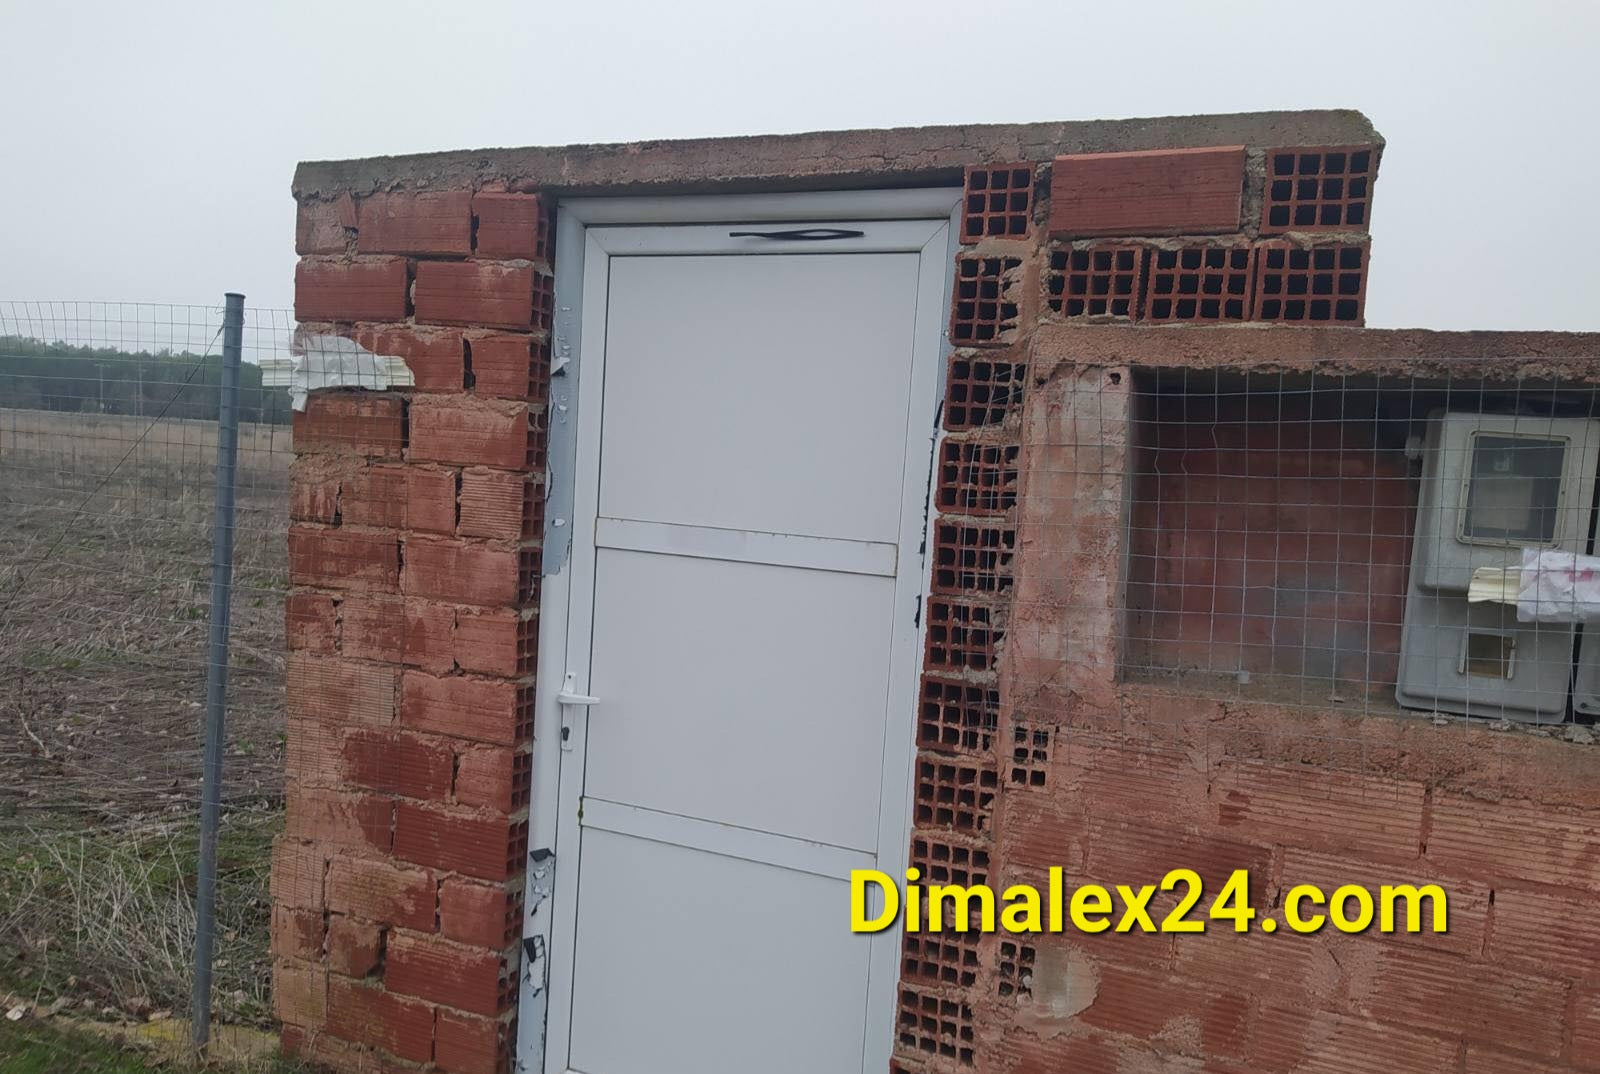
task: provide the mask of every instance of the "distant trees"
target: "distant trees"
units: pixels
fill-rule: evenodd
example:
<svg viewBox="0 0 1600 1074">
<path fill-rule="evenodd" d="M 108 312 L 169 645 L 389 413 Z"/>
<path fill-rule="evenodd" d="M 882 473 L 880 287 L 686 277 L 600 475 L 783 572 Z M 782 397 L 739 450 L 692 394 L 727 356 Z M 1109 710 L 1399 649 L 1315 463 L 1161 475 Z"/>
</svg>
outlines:
<svg viewBox="0 0 1600 1074">
<path fill-rule="evenodd" d="M 174 418 L 216 419 L 218 413 L 221 358 L 184 352 L 123 352 L 115 349 L 55 343 L 17 336 L 0 336 L 0 407 Z M 240 420 L 246 422 L 288 424 L 290 412 L 289 394 L 282 389 L 262 389 L 260 366 L 245 361 L 240 374 Z"/>
</svg>

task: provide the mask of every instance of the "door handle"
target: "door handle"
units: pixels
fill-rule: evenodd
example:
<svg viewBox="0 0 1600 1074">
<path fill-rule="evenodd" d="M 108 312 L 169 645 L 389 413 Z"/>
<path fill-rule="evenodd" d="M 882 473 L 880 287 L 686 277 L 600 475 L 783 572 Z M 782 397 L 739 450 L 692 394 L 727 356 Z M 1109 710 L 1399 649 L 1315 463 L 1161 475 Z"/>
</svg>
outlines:
<svg viewBox="0 0 1600 1074">
<path fill-rule="evenodd" d="M 835 228 L 803 228 L 771 231 L 729 231 L 729 237 L 746 237 L 785 241 L 825 241 L 829 240 L 862 237 L 865 233 L 860 230 Z"/>
<path fill-rule="evenodd" d="M 561 732 L 560 747 L 562 751 L 571 751 L 571 746 L 573 726 L 569 715 L 574 707 L 586 708 L 598 704 L 600 698 L 575 692 L 576 673 L 569 670 L 564 677 L 563 688 L 556 696 L 556 701 L 561 707 Z"/>
</svg>

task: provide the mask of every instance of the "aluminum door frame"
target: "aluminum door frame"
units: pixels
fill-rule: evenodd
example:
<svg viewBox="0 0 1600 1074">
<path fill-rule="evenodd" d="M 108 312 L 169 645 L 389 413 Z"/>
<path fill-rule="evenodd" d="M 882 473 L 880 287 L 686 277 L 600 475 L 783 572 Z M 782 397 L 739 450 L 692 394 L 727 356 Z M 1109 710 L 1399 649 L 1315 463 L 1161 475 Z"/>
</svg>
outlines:
<svg viewBox="0 0 1600 1074">
<path fill-rule="evenodd" d="M 580 755 L 587 711 L 574 709 L 571 750 L 560 749 L 565 714 L 555 695 L 567 688 L 568 622 L 572 607 L 572 519 L 577 457 L 583 335 L 604 340 L 606 264 L 611 254 L 643 251 L 609 249 L 604 239 L 607 229 L 659 225 L 908 220 L 945 221 L 921 251 L 941 258 L 942 272 L 927 273 L 919 286 L 911 407 L 924 407 L 926 426 L 908 425 L 906 473 L 923 472 L 927 480 L 903 490 L 906 505 L 920 499 L 923 511 L 918 529 L 923 550 L 931 547 L 934 513 L 930 507 L 941 431 L 939 419 L 949 348 L 947 333 L 962 194 L 959 187 L 773 194 L 561 199 L 556 205 L 555 281 L 548 424 L 549 446 L 535 702 L 533 772 L 515 1068 L 521 1074 L 566 1070 L 567 1027 L 559 1024 L 552 1035 L 550 980 L 559 979 L 568 992 L 553 1003 L 557 1020 L 569 1017 L 571 950 L 560 951 L 558 937 L 575 937 L 577 855 L 563 868 L 561 835 L 575 827 L 582 773 L 563 778 L 563 756 Z M 891 676 L 905 703 L 888 716 L 879 845 L 893 848 L 894 858 L 879 865 L 895 876 L 904 871 L 909 853 L 916 700 L 923 658 L 918 614 L 914 614 L 910 665 Z M 864 1070 L 886 1070 L 892 1051 L 901 936 L 895 928 L 873 938 Z M 925 553 L 915 565 L 915 613 L 925 609 L 930 585 Z M 565 958 L 566 972 L 551 975 L 552 953 Z M 586 286 L 603 297 L 585 309 Z M 564 1062 L 552 1065 L 552 1037 Z"/>
</svg>

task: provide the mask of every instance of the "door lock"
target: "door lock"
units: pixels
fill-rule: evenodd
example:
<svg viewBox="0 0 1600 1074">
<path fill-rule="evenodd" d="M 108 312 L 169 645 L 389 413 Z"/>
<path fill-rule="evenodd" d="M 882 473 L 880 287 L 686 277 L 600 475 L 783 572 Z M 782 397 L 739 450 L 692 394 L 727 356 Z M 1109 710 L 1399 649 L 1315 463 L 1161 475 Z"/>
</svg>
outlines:
<svg viewBox="0 0 1600 1074">
<path fill-rule="evenodd" d="M 556 701 L 562 707 L 561 746 L 562 751 L 570 751 L 571 747 L 572 724 L 570 717 L 571 710 L 576 707 L 586 708 L 598 704 L 600 698 L 576 692 L 576 672 L 568 671 L 564 678 L 563 689 L 556 695 Z"/>
</svg>

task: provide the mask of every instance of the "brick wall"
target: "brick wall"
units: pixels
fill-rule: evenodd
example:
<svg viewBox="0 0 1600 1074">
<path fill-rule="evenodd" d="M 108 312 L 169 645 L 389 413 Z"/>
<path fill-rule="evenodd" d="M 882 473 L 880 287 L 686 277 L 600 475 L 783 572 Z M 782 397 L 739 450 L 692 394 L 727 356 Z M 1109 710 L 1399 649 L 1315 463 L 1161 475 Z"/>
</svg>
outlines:
<svg viewBox="0 0 1600 1074">
<path fill-rule="evenodd" d="M 1600 892 L 1600 782 L 1586 729 L 1544 734 L 1385 712 L 1329 683 L 1392 684 L 1416 491 L 1398 442 L 1371 411 L 1352 419 L 1347 379 L 1328 395 L 1242 391 L 1252 373 L 1281 384 L 1286 367 L 1338 366 L 1338 331 L 1318 338 L 1319 350 L 1280 361 L 1255 320 L 1357 325 L 1361 316 L 1376 147 L 1245 147 L 1175 153 L 1093 154 L 969 170 L 944 421 L 911 863 L 929 883 L 1043 884 L 1047 867 L 1065 866 L 1070 882 L 1143 885 L 1182 865 L 1199 871 L 1213 893 L 1233 868 L 1252 871 L 1252 905 L 1269 914 L 1290 886 L 1440 882 L 1452 896 L 1447 936 L 1200 934 L 907 936 L 894 1067 L 903 1072 L 1140 1072 L 1575 1071 L 1600 1069 L 1600 931 L 1582 909 Z M 1324 678 L 1321 693 L 1283 699 L 1141 674 L 1185 665 Z M 1072 326 L 1122 324 L 1122 343 L 1100 328 L 1080 350 Z M 1250 602 L 1299 598 L 1292 619 Z M 1405 371 L 1411 356 L 1399 352 L 1372 370 Z M 1165 383 L 1139 359 L 1159 349 Z"/>
<path fill-rule="evenodd" d="M 532 674 L 535 662 L 550 304 L 550 214 L 536 195 L 464 190 L 301 201 L 297 234 L 296 306 L 303 346 L 315 350 L 327 336 L 345 336 L 375 353 L 405 357 L 417 384 L 414 392 L 318 391 L 295 419 L 290 546 L 287 829 L 275 848 L 273 867 L 275 995 L 286 1051 L 348 1070 L 423 1069 L 480 1074 L 507 1070 L 514 1026 L 531 769 Z"/>
<path fill-rule="evenodd" d="M 1600 785 L 1581 741 L 1356 712 L 1327 699 L 1282 704 L 1138 679 L 1136 667 L 1244 659 L 1264 673 L 1296 639 L 1272 629 L 1256 651 L 1245 591 L 1266 587 L 1249 534 L 1274 534 L 1274 571 L 1300 572 L 1322 602 L 1298 627 L 1338 666 L 1347 620 L 1388 645 L 1409 518 L 1408 514 L 1396 445 L 1344 429 L 1334 442 L 1316 413 L 1204 411 L 1203 392 L 1147 393 L 1143 352 L 1152 338 L 1204 340 L 1183 361 L 1200 369 L 1281 370 L 1264 322 L 1360 325 L 1379 145 L 1199 145 L 1181 150 L 1029 157 L 1023 144 L 967 171 L 936 482 L 910 861 L 930 883 L 1038 883 L 1051 864 L 1078 878 L 1138 885 L 1185 864 L 1214 884 L 1231 868 L 1251 868 L 1260 909 L 1290 885 L 1439 880 L 1453 895 L 1449 936 L 907 936 L 896 1020 L 896 1068 L 911 1073 L 1090 1071 L 1600 1071 L 1600 933 L 1591 922 L 1600 883 Z M 527 791 L 550 293 L 550 216 L 535 196 L 468 185 L 425 193 L 301 190 L 296 304 L 309 338 L 331 333 L 407 360 L 417 384 L 409 393 L 318 392 L 297 425 L 292 554 L 289 827 L 274 856 L 275 992 L 289 1050 L 350 1069 L 504 1070 L 512 1025 Z M 1340 563 L 1354 538 L 1381 529 L 1387 539 L 1364 546 L 1386 569 L 1312 578 L 1328 560 L 1306 516 L 1320 505 Z M 1067 334 L 1110 323 L 1128 342 L 1076 349 Z M 1252 505 L 1241 545 L 1228 499 Z M 1309 507 L 1283 494 L 1305 480 Z"/>
</svg>

